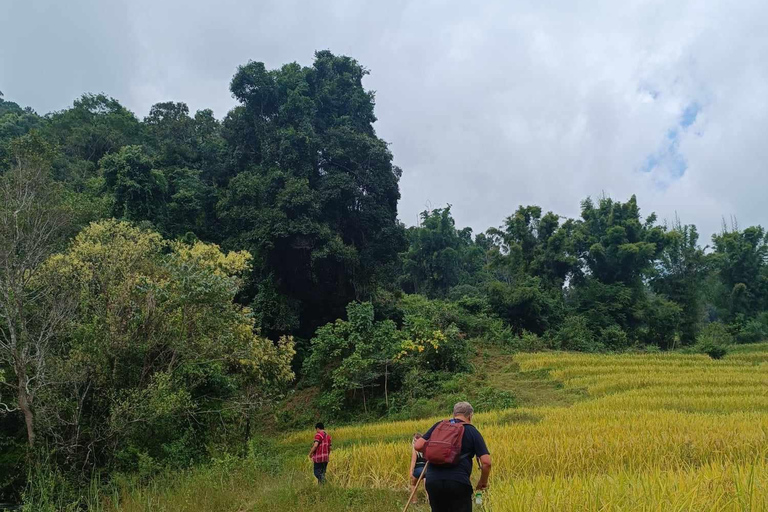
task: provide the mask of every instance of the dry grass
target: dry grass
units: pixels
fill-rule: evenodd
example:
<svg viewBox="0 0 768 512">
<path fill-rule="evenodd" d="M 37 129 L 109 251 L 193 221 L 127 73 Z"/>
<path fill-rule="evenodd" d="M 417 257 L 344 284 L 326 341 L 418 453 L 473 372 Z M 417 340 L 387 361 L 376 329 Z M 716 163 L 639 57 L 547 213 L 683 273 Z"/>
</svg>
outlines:
<svg viewBox="0 0 768 512">
<path fill-rule="evenodd" d="M 661 354 L 592 355 L 567 353 L 548 353 L 499 356 L 497 370 L 483 377 L 492 386 L 517 387 L 534 386 L 524 408 L 479 413 L 475 421 L 492 451 L 494 467 L 485 509 L 497 512 L 654 511 L 704 512 L 768 511 L 768 344 L 750 346 L 717 362 L 704 356 L 673 353 Z M 376 423 L 335 429 L 329 488 L 319 491 L 312 484 L 306 453 L 311 432 L 289 434 L 277 441 L 283 467 L 279 476 L 266 476 L 245 467 L 226 475 L 201 470 L 167 485 L 161 481 L 154 489 L 134 490 L 123 497 L 121 510 L 218 510 L 247 511 L 382 510 L 397 509 L 405 501 L 411 433 L 428 429 L 434 419 Z M 550 403 L 536 397 L 552 396 Z M 552 379 L 542 384 L 542 374 Z"/>
<path fill-rule="evenodd" d="M 551 353 L 518 355 L 515 359 L 523 371 L 547 371 L 567 389 L 585 390 L 590 397 L 569 407 L 537 407 L 477 414 L 476 422 L 493 453 L 494 467 L 487 508 L 497 511 L 656 510 L 768 510 L 768 345 L 760 345 L 718 361 L 699 355 L 669 354 L 598 355 Z M 404 486 L 409 454 L 409 434 L 427 429 L 431 421 L 409 421 L 342 428 L 334 432 L 338 448 L 334 454 L 334 467 L 344 469 L 333 474 L 335 484 L 351 488 L 397 489 Z M 307 437 L 304 433 L 284 437 L 284 445 L 296 444 Z M 296 460 L 293 467 L 298 470 L 303 462 Z"/>
</svg>

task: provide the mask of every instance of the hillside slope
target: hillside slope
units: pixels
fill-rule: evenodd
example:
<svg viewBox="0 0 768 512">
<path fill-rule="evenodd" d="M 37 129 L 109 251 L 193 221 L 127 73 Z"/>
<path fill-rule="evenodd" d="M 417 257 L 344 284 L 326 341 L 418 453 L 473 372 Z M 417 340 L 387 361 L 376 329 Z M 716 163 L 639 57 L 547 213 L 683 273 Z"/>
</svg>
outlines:
<svg viewBox="0 0 768 512">
<path fill-rule="evenodd" d="M 545 353 L 512 355 L 488 354 L 488 364 L 472 378 L 519 393 L 521 408 L 477 414 L 476 424 L 486 437 L 494 458 L 492 486 L 486 497 L 486 511 L 660 510 L 717 511 L 768 510 L 768 344 L 746 346 L 718 362 L 705 356 L 675 353 L 657 354 L 592 355 L 569 353 Z M 314 488 L 306 455 L 311 432 L 293 433 L 274 440 L 255 443 L 254 456 L 245 462 L 233 461 L 223 466 L 124 491 L 120 510 L 265 510 L 281 511 L 348 510 L 381 510 L 382 503 L 395 510 L 404 501 L 410 437 L 414 431 L 424 431 L 433 421 L 421 419 L 350 426 L 333 430 L 335 446 L 328 489 Z"/>
</svg>

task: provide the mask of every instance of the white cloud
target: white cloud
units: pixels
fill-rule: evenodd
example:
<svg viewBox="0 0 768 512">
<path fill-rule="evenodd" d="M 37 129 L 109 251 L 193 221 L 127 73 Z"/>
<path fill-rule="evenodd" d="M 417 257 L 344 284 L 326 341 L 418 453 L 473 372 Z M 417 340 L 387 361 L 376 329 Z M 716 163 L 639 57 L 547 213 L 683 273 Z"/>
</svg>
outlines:
<svg viewBox="0 0 768 512">
<path fill-rule="evenodd" d="M 391 143 L 397 164 L 403 168 L 401 218 L 410 225 L 425 206 L 451 203 L 459 225 L 472 225 L 478 232 L 499 223 L 520 204 L 534 204 L 575 217 L 581 199 L 604 192 L 622 200 L 636 192 L 645 214 L 655 209 L 663 219 L 678 212 L 683 221 L 699 224 L 705 244 L 724 216 L 736 215 L 742 225 L 768 222 L 761 195 L 768 187 L 768 174 L 764 170 L 768 147 L 762 140 L 768 123 L 768 38 L 764 35 L 768 4 L 757 2 L 680 1 L 506 2 L 415 1 L 357 2 L 350 0 L 253 2 L 226 0 L 218 2 L 133 0 L 110 4 L 76 0 L 64 3 L 48 1 L 12 2 L 0 38 L 0 89 L 10 98 L 44 111 L 64 107 L 81 92 L 104 90 L 144 116 L 152 103 L 170 99 L 189 102 L 191 109 L 210 107 L 221 117 L 233 104 L 227 85 L 237 65 L 253 58 L 273 67 L 292 60 L 310 64 L 313 50 L 326 48 L 353 56 L 372 71 L 365 84 L 377 91 L 377 131 Z M 683 111 L 694 102 L 701 108 L 691 126 L 680 126 Z M 648 172 L 642 172 L 653 155 L 662 155 L 661 163 Z M 688 166 L 681 177 L 675 176 L 675 157 Z M 674 155 L 670 156 L 669 130 L 677 130 Z"/>
</svg>

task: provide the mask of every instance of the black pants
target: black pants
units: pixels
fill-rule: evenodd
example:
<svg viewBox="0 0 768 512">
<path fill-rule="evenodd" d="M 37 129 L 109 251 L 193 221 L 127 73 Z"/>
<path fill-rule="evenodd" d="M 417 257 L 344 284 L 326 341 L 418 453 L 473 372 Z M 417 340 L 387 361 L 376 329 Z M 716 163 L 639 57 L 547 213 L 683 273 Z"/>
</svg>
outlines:
<svg viewBox="0 0 768 512">
<path fill-rule="evenodd" d="M 432 512 L 471 512 L 472 508 L 472 500 L 473 488 L 469 485 L 454 481 L 433 479 L 428 476 L 425 485 L 427 491 Z"/>
<path fill-rule="evenodd" d="M 325 477 L 327 469 L 328 462 L 315 462 L 313 471 L 315 476 L 320 484 L 325 483 Z"/>
</svg>

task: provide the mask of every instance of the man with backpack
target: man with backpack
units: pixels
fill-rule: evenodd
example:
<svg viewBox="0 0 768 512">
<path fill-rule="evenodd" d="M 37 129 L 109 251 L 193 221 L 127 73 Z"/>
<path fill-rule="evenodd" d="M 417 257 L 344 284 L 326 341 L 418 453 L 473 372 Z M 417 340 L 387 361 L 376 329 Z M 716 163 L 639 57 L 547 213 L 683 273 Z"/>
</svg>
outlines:
<svg viewBox="0 0 768 512">
<path fill-rule="evenodd" d="M 319 422 L 315 424 L 316 434 L 308 457 L 313 461 L 314 470 L 314 476 L 317 478 L 319 486 L 325 484 L 325 479 L 331 448 L 331 436 L 325 432 L 323 423 Z"/>
<path fill-rule="evenodd" d="M 476 489 L 481 491 L 487 488 L 491 465 L 491 457 L 483 437 L 471 422 L 474 414 L 472 406 L 467 402 L 459 402 L 454 406 L 452 419 L 439 422 L 432 426 L 421 438 L 416 440 L 414 447 L 417 451 L 423 452 L 429 464 L 425 486 L 430 498 L 431 512 L 460 512 L 471 511 L 473 490 L 470 479 L 474 457 L 478 458 L 481 465 L 481 474 Z"/>
</svg>

